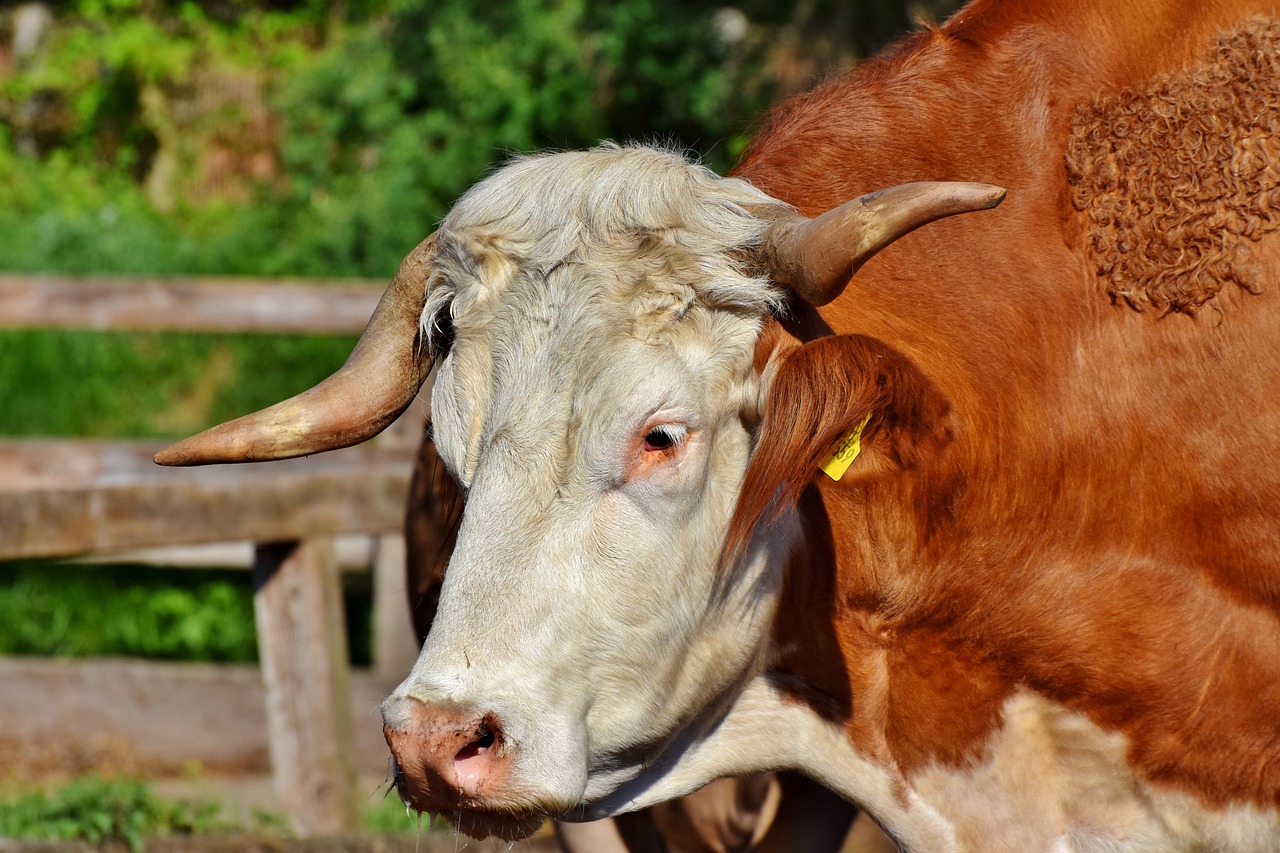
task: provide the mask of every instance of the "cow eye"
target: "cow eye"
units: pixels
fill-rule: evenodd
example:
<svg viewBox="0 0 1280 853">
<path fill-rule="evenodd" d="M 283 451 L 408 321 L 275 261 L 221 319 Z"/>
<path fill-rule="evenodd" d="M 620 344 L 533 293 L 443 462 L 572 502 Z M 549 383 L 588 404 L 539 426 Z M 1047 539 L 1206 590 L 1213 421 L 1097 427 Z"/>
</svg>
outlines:
<svg viewBox="0 0 1280 853">
<path fill-rule="evenodd" d="M 685 431 L 682 427 L 668 426 L 663 426 L 650 430 L 645 436 L 645 451 L 655 452 L 667 450 L 680 444 L 684 437 Z"/>
</svg>

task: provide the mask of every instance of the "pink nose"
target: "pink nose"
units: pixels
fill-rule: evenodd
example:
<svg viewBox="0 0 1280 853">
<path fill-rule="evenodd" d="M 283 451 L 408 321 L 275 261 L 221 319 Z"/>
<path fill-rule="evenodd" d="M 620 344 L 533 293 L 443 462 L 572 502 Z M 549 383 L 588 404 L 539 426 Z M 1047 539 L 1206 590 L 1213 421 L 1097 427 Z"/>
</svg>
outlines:
<svg viewBox="0 0 1280 853">
<path fill-rule="evenodd" d="M 404 800 L 418 811 L 440 812 L 460 808 L 491 808 L 504 798 L 515 752 L 514 746 L 506 740 L 501 722 L 495 714 L 444 706 L 428 706 L 415 698 L 391 698 L 384 706 L 384 735 L 397 763 L 397 785 Z"/>
</svg>

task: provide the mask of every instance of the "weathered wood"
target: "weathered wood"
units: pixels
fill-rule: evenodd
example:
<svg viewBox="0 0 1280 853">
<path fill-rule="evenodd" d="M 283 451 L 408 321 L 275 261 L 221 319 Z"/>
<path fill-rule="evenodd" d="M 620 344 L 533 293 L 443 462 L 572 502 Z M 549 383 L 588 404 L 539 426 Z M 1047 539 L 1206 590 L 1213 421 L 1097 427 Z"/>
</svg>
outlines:
<svg viewBox="0 0 1280 853">
<path fill-rule="evenodd" d="M 68 561 L 79 565 L 105 565 L 136 564 L 168 569 L 228 569 L 248 571 L 253 567 L 255 555 L 255 543 L 248 541 L 238 541 L 140 548 L 69 558 Z M 377 537 L 361 534 L 344 534 L 334 538 L 339 567 L 344 574 L 361 574 L 369 571 L 373 565 L 377 551 Z"/>
<path fill-rule="evenodd" d="M 266 464 L 177 470 L 160 468 L 150 461 L 159 444 L 65 440 L 0 440 L 0 559 L 101 554 L 139 548 L 235 541 L 263 542 L 254 548 L 255 609 L 262 662 L 259 714 L 265 709 L 273 770 L 281 802 L 302 834 L 331 833 L 355 826 L 357 810 L 348 667 L 340 585 L 331 537 L 336 534 L 393 535 L 401 530 L 411 468 L 426 416 L 426 404 L 417 402 L 379 440 L 319 457 Z M 386 282 L 331 282 L 200 278 L 171 279 L 0 275 L 0 328 L 71 328 L 103 331 L 248 332 L 299 334 L 355 333 L 364 329 Z M 92 687 L 85 702 L 124 713 L 131 742 L 171 744 L 189 732 L 188 746 L 221 722 L 252 731 L 251 712 L 203 699 L 190 708 L 170 704 L 177 697 L 206 694 L 166 680 L 164 664 L 137 663 L 132 676 Z M 393 638 L 408 616 L 403 597 L 393 627 L 379 626 L 379 657 L 389 670 L 402 670 L 412 631 L 402 630 L 399 651 Z M 29 695 L 24 679 L 0 678 L 0 768 L 6 743 L 27 744 L 4 719 L 16 695 Z M 368 751 L 386 760 L 377 725 L 377 701 L 390 684 L 356 710 Z M 252 749 L 226 742 L 206 764 L 252 762 Z M 86 727 L 63 720 L 49 735 L 49 741 L 78 737 Z M 391 577 L 397 545 L 389 538 L 381 548 L 383 577 Z M 396 607 L 387 600 L 378 609 L 390 617 Z M 62 718 L 35 710 L 36 720 Z M 127 696 L 111 687 L 133 684 Z M 378 580 L 384 598 L 394 594 Z M 173 758 L 191 750 L 178 747 Z"/>
<path fill-rule="evenodd" d="M 257 665 L 216 664 L 125 659 L 62 659 L 0 656 L 0 768 L 21 778 L 63 777 L 85 772 L 116 770 L 159 778 L 183 775 L 196 764 L 212 775 L 267 773 L 270 765 L 263 676 Z M 388 755 L 377 707 L 400 679 L 384 680 L 371 670 L 357 669 L 351 672 L 350 708 L 355 727 L 356 768 L 364 780 L 381 780 L 386 772 Z"/>
<path fill-rule="evenodd" d="M 384 834 L 353 834 L 334 838 L 290 839 L 273 835 L 213 836 L 164 836 L 146 839 L 146 849 L 152 853 L 459 853 L 462 849 L 469 853 L 559 853 L 562 849 L 549 826 L 534 837 L 515 843 L 492 838 L 481 841 L 462 839 L 446 829 L 428 830 L 426 820 L 420 833 Z M 0 853 L 126 853 L 130 849 L 122 842 L 96 844 L 80 841 L 23 841 L 0 839 Z"/>
<path fill-rule="evenodd" d="M 313 280 L 216 277 L 157 278 L 101 276 L 65 276 L 0 274 L 0 328 L 69 328 L 101 331 L 150 330 L 175 332 L 245 332 L 299 334 L 340 334 L 362 332 L 388 281 L 354 280 L 327 282 Z"/>
<path fill-rule="evenodd" d="M 259 545 L 254 569 L 255 613 L 266 702 L 272 768 L 277 795 L 299 833 L 305 836 L 331 834 L 356 828 L 359 822 L 350 702 L 350 679 L 339 576 L 331 538 L 317 537 L 301 541 Z"/>
<path fill-rule="evenodd" d="M 406 574 L 406 548 L 403 534 L 378 536 L 373 563 L 373 667 L 380 677 L 394 685 L 405 678 L 417 659 L 419 648 L 410 613 Z"/>
<path fill-rule="evenodd" d="M 403 455 L 362 446 L 310 458 L 260 464 L 189 469 L 165 469 L 150 463 L 158 444 L 127 442 L 109 443 L 68 440 L 16 440 L 0 444 L 0 559 L 75 555 L 153 546 L 241 540 L 271 541 L 334 533 L 387 533 L 401 530 L 411 464 Z"/>
</svg>

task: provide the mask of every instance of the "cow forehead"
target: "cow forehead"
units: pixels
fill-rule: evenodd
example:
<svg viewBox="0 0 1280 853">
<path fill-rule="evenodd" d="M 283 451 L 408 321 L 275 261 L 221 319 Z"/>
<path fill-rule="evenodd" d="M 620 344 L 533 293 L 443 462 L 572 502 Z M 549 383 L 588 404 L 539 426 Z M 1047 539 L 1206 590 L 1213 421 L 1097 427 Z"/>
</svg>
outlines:
<svg viewBox="0 0 1280 853">
<path fill-rule="evenodd" d="M 760 244 L 769 226 L 768 211 L 781 205 L 743 180 L 725 179 L 670 152 L 641 147 L 604 146 L 593 150 L 537 156 L 516 160 L 470 190 L 458 202 L 439 228 L 423 319 L 424 339 L 431 346 L 446 311 L 455 323 L 478 327 L 489 321 L 496 306 L 512 299 L 510 288 L 535 288 L 564 264 L 596 272 L 578 279 L 591 285 L 579 294 L 566 294 L 570 300 L 602 299 L 631 305 L 635 313 L 691 301 L 761 314 L 778 309 L 784 296 L 768 279 L 748 273 L 743 253 Z"/>
<path fill-rule="evenodd" d="M 593 270 L 564 267 L 534 286 L 526 279 L 507 289 L 501 302 L 486 309 L 483 323 L 459 316 L 457 336 L 442 368 L 431 404 L 443 450 L 462 471 L 471 469 L 479 452 L 498 434 L 520 446 L 536 445 L 565 457 L 591 452 L 591 441 L 610 442 L 651 415 L 699 428 L 737 408 L 736 392 L 750 376 L 755 341 L 762 323 L 760 316 L 708 308 L 685 295 L 673 297 L 676 288 L 653 289 L 621 302 L 609 298 L 592 279 Z"/>
<path fill-rule="evenodd" d="M 764 314 L 778 308 L 783 295 L 775 285 L 747 270 L 743 252 L 760 242 L 768 224 L 761 218 L 762 205 L 777 204 L 745 182 L 721 178 L 667 151 L 610 147 L 517 160 L 474 188 L 460 200 L 439 229 L 423 318 L 424 337 L 432 347 L 446 315 L 453 334 L 432 404 L 446 443 L 472 462 L 487 433 L 516 419 L 563 428 L 574 414 L 584 417 L 619 406 L 619 396 L 653 373 L 681 376 L 685 390 L 715 398 L 741 380 Z"/>
</svg>

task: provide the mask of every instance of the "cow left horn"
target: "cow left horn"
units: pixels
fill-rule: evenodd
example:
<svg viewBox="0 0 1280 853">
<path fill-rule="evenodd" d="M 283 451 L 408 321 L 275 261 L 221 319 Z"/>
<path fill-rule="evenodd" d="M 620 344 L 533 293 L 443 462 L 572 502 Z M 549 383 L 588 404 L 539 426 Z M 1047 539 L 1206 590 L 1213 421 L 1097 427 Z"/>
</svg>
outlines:
<svg viewBox="0 0 1280 853">
<path fill-rule="evenodd" d="M 411 403 L 430 370 L 431 356 L 419 342 L 418 331 L 425 295 L 425 284 L 432 265 L 433 234 L 416 247 L 404 260 L 393 282 L 386 290 L 351 355 L 339 370 L 312 388 L 278 404 L 215 427 L 170 446 L 155 456 L 156 463 L 178 466 L 285 459 L 354 445 L 381 432 Z"/>
<path fill-rule="evenodd" d="M 898 185 L 861 196 L 813 219 L 797 215 L 781 218 L 773 225 L 762 249 L 762 262 L 775 281 L 788 287 L 812 305 L 823 305 L 838 297 L 855 272 L 878 251 L 918 227 L 949 215 L 993 208 L 1005 198 L 1006 190 L 989 184 L 957 182 L 917 182 Z"/>
</svg>

